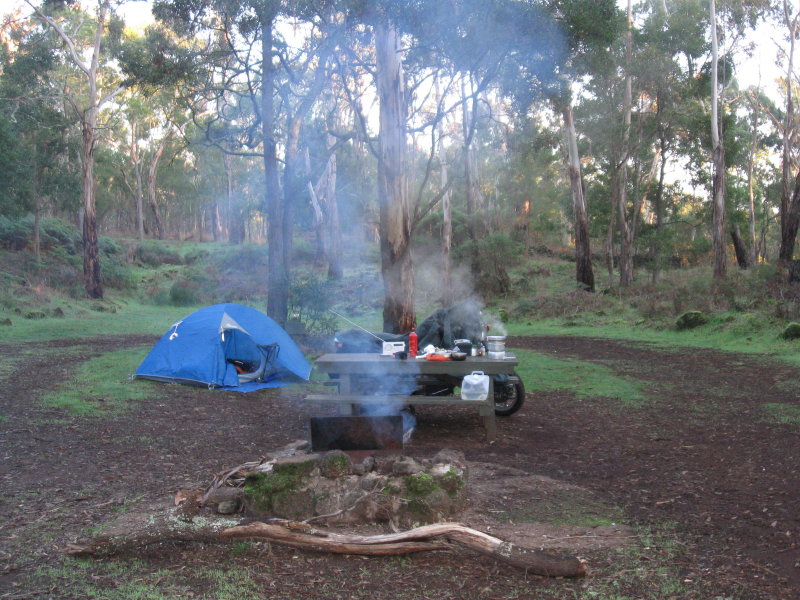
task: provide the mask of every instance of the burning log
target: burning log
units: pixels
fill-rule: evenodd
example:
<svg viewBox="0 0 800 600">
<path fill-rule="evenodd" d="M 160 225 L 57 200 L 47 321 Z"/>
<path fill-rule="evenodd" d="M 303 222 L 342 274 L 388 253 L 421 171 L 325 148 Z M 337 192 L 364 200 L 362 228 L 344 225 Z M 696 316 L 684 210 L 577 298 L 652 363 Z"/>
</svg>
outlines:
<svg viewBox="0 0 800 600">
<path fill-rule="evenodd" d="M 585 575 L 585 565 L 577 557 L 556 555 L 515 545 L 457 523 L 440 523 L 391 534 L 366 536 L 340 533 L 314 527 L 306 523 L 282 520 L 239 522 L 228 519 L 210 519 L 199 517 L 188 521 L 171 512 L 165 515 L 130 514 L 110 527 L 105 533 L 83 544 L 67 546 L 66 554 L 104 556 L 135 550 L 140 547 L 160 543 L 182 541 L 222 542 L 234 540 L 261 540 L 314 551 L 371 556 L 399 555 L 425 551 L 451 549 L 455 546 L 467 548 L 538 575 L 553 577 L 575 577 Z"/>
</svg>

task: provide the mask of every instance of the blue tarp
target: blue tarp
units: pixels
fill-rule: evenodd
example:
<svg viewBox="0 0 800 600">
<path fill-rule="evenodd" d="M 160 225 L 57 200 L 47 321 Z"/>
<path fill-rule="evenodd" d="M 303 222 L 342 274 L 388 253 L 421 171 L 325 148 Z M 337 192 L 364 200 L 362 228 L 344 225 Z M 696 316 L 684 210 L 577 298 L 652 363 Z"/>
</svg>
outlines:
<svg viewBox="0 0 800 600">
<path fill-rule="evenodd" d="M 134 377 L 187 384 L 243 392 L 298 383 L 309 380 L 311 368 L 300 349 L 283 328 L 265 314 L 243 305 L 224 303 L 200 309 L 171 326 L 136 370 Z M 236 365 L 245 366 L 245 372 L 237 371 Z"/>
</svg>

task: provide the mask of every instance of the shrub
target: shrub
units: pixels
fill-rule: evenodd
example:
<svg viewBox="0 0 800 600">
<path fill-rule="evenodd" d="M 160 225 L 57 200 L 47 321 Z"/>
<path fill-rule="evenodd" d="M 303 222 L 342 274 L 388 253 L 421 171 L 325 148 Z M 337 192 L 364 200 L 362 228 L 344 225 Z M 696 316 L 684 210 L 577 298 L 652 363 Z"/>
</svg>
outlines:
<svg viewBox="0 0 800 600">
<path fill-rule="evenodd" d="M 155 267 L 166 264 L 173 265 L 181 265 L 183 262 L 178 252 L 164 244 L 156 241 L 145 241 L 136 248 L 135 255 L 135 259 L 139 261 L 143 265 Z"/>
<path fill-rule="evenodd" d="M 308 274 L 295 278 L 290 282 L 289 299 L 289 311 L 290 317 L 300 319 L 308 332 L 325 334 L 333 332 L 335 328 L 335 317 L 328 311 L 332 304 L 333 288 L 330 282 L 313 274 Z"/>
</svg>

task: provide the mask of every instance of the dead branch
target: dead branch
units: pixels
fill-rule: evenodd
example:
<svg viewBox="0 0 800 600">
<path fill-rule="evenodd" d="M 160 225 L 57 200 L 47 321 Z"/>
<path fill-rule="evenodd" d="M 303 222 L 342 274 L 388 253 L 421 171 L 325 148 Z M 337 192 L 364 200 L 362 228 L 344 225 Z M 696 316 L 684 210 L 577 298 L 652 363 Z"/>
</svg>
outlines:
<svg viewBox="0 0 800 600">
<path fill-rule="evenodd" d="M 451 549 L 455 545 L 475 551 L 537 575 L 553 577 L 575 577 L 585 575 L 585 564 L 574 556 L 562 556 L 518 546 L 457 523 L 443 523 L 424 526 L 397 533 L 367 536 L 337 533 L 329 530 L 316 528 L 306 523 L 279 520 L 247 522 L 243 524 L 229 519 L 213 519 L 198 517 L 187 520 L 174 511 L 162 512 L 160 516 L 149 513 L 127 514 L 99 536 L 79 545 L 70 545 L 65 552 L 72 555 L 112 555 L 154 544 L 179 541 L 223 542 L 233 540 L 261 540 L 314 551 L 371 556 L 399 555 L 425 551 Z"/>
</svg>

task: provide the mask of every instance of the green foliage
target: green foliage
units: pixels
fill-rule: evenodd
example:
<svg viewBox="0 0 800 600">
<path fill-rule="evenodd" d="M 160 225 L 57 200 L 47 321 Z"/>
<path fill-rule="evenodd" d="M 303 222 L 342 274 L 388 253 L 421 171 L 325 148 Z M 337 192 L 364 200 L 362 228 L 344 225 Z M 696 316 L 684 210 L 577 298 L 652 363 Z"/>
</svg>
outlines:
<svg viewBox="0 0 800 600">
<path fill-rule="evenodd" d="M 687 311 L 680 315 L 676 321 L 676 329 L 680 331 L 691 329 L 705 325 L 708 321 L 707 317 L 700 311 L 693 310 L 691 311 Z"/>
<path fill-rule="evenodd" d="M 153 240 L 149 240 L 139 244 L 135 251 L 134 258 L 140 263 L 152 267 L 157 267 L 163 265 L 179 265 L 184 263 L 178 251 L 164 243 Z"/>
<path fill-rule="evenodd" d="M 406 489 L 406 496 L 409 498 L 423 498 L 430 495 L 433 491 L 439 488 L 439 486 L 433 477 L 426 473 L 422 472 L 410 475 L 405 477 L 404 482 Z"/>
<path fill-rule="evenodd" d="M 336 317 L 328 311 L 332 307 L 335 290 L 334 285 L 330 281 L 312 273 L 307 273 L 293 278 L 290 284 L 289 297 L 289 317 L 301 320 L 307 331 L 312 333 L 327 334 L 332 333 L 336 327 Z"/>
<path fill-rule="evenodd" d="M 800 323 L 793 322 L 788 324 L 781 334 L 781 337 L 786 340 L 792 340 L 800 338 Z"/>
<path fill-rule="evenodd" d="M 507 234 L 500 232 L 492 232 L 476 240 L 467 241 L 456 249 L 456 256 L 464 262 L 471 265 L 475 276 L 476 288 L 485 296 L 505 295 L 511 291 L 511 282 L 507 269 L 518 264 L 522 251 L 522 246 L 518 243 L 513 241 Z"/>
</svg>

